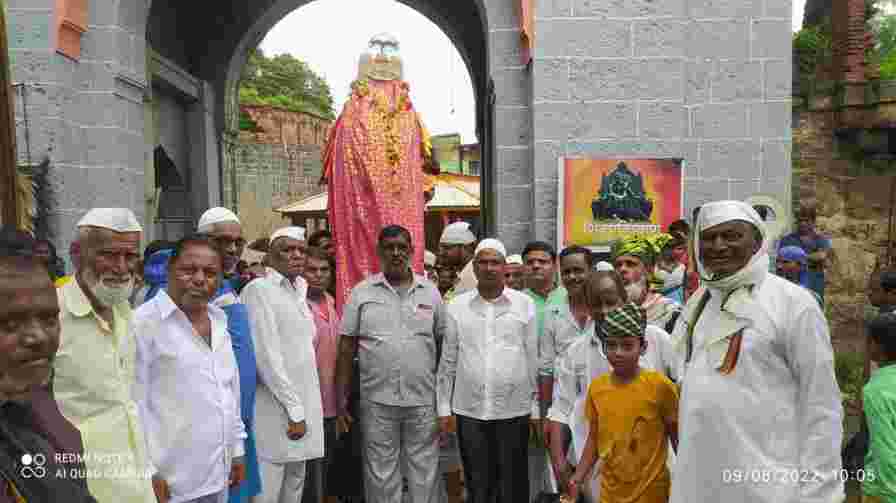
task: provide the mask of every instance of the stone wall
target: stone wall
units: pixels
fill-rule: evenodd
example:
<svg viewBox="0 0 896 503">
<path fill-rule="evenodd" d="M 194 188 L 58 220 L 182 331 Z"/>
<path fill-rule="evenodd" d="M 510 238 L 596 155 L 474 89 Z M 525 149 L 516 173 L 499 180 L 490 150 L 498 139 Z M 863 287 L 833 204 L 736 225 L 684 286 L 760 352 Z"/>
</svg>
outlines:
<svg viewBox="0 0 896 503">
<path fill-rule="evenodd" d="M 538 2 L 535 50 L 533 111 L 536 238 L 553 239 L 556 233 L 558 157 L 679 157 L 685 159 L 684 210 L 688 216 L 694 207 L 710 201 L 729 198 L 743 200 L 760 192 L 772 196 L 786 205 L 790 202 L 791 102 L 791 2 L 784 0 L 693 1 L 679 0 L 546 0 Z"/>
<path fill-rule="evenodd" d="M 294 201 L 322 191 L 318 184 L 322 171 L 321 152 L 319 146 L 293 145 L 286 146 L 251 143 L 241 143 L 236 153 L 237 206 L 244 228 L 244 234 L 247 241 L 266 236 L 288 222 L 273 210 Z M 233 191 L 233 186 L 229 180 L 225 180 L 225 191 Z"/>
<path fill-rule="evenodd" d="M 870 85 L 863 87 L 860 100 L 850 101 L 844 94 L 822 95 L 798 99 L 799 121 L 794 130 L 794 174 L 795 200 L 816 200 L 818 207 L 817 225 L 820 231 L 833 239 L 833 257 L 826 276 L 826 303 L 834 341 L 839 350 L 863 350 L 863 312 L 868 303 L 866 292 L 868 278 L 878 258 L 886 254 L 891 185 L 894 177 L 890 149 L 885 135 L 881 146 L 868 131 L 892 129 L 896 115 L 896 89 Z"/>
</svg>

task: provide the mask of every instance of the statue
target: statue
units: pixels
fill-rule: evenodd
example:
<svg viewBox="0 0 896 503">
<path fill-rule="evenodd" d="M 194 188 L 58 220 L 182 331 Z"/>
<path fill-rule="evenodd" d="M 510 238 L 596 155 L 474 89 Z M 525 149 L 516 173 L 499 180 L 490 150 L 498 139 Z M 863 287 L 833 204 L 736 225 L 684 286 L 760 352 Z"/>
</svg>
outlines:
<svg viewBox="0 0 896 503">
<path fill-rule="evenodd" d="M 353 82 L 351 94 L 337 120 L 331 128 L 324 154 L 324 172 L 320 183 L 328 184 L 328 219 L 335 243 L 337 308 L 340 312 L 352 287 L 372 273 L 379 272 L 376 244 L 379 231 L 385 226 L 393 224 L 402 225 L 410 231 L 414 248 L 412 266 L 416 272 L 423 274 L 424 234 L 424 207 L 433 194 L 433 175 L 438 174 L 438 167 L 432 162 L 430 137 L 410 99 L 408 83 L 402 81 L 402 66 L 398 41 L 388 33 L 371 38 L 367 52 L 360 57 L 357 80 Z"/>
<path fill-rule="evenodd" d="M 609 220 L 613 219 L 634 222 L 649 222 L 653 208 L 653 202 L 646 197 L 644 190 L 644 182 L 641 174 L 632 172 L 624 162 L 620 162 L 610 174 L 602 176 L 598 196 L 592 201 L 592 212 L 594 220 Z"/>
</svg>

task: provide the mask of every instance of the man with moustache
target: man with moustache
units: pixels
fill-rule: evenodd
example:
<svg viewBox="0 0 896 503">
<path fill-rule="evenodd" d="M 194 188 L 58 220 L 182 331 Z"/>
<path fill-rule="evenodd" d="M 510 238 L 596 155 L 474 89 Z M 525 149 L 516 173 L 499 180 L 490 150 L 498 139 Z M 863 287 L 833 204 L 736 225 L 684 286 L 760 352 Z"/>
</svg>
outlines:
<svg viewBox="0 0 896 503">
<path fill-rule="evenodd" d="M 642 236 L 634 235 L 620 240 L 615 243 L 611 251 L 615 269 L 623 278 L 628 296 L 628 300 L 643 308 L 646 312 L 648 324 L 662 328 L 670 334 L 681 311 L 681 305 L 650 289 L 649 284 L 649 278 L 653 270 L 658 252 L 650 242 Z"/>
<path fill-rule="evenodd" d="M 695 258 L 702 286 L 689 301 L 674 334 L 675 345 L 685 361 L 680 404 L 679 450 L 672 480 L 670 503 L 686 503 L 716 501 L 730 503 L 826 503 L 844 500 L 840 450 L 843 426 L 843 409 L 834 367 L 834 358 L 827 321 L 816 300 L 807 290 L 769 272 L 768 242 L 762 220 L 753 208 L 741 201 L 721 201 L 704 204 L 695 223 Z"/>
<path fill-rule="evenodd" d="M 240 378 L 241 400 L 241 415 L 247 434 L 245 445 L 246 477 L 245 481 L 230 492 L 229 503 L 248 503 L 249 498 L 260 493 L 261 483 L 255 443 L 254 424 L 254 415 L 256 380 L 257 374 L 254 345 L 249 325 L 247 308 L 239 300 L 235 286 L 242 279 L 233 273 L 219 287 L 211 303 L 223 310 L 227 317 L 227 324 L 237 362 Z M 245 241 L 242 236 L 242 227 L 239 218 L 231 211 L 221 207 L 216 207 L 205 212 L 200 219 L 197 232 L 208 235 L 216 246 L 223 259 L 223 265 L 226 278 L 229 271 L 234 271 L 245 246 Z"/>
<path fill-rule="evenodd" d="M 222 269 L 222 258 L 215 245 L 207 236 L 193 235 L 178 241 L 168 266 L 168 288 L 140 307 L 135 313 L 131 328 L 136 344 L 136 378 L 135 393 L 146 435 L 153 486 L 159 503 L 225 503 L 229 489 L 239 485 L 245 477 L 244 450 L 245 429 L 240 416 L 240 381 L 224 311 L 209 303 L 218 288 Z"/>
<path fill-rule="evenodd" d="M 320 383 L 317 369 L 314 342 L 316 331 L 313 314 L 307 302 L 308 283 L 301 277 L 306 261 L 306 246 L 305 229 L 301 227 L 285 227 L 274 232 L 271 237 L 267 257 L 269 268 L 266 277 L 254 280 L 243 289 L 242 299 L 248 309 L 251 328 L 255 340 L 256 358 L 259 377 L 256 392 L 256 420 L 257 448 L 262 480 L 262 494 L 255 499 L 259 503 L 298 503 L 302 498 L 306 483 L 306 462 L 324 456 L 324 430 Z"/>
<path fill-rule="evenodd" d="M 142 228 L 131 210 L 123 208 L 98 208 L 89 211 L 77 224 L 77 239 L 80 255 L 74 280 L 58 289 L 61 327 L 60 345 L 54 365 L 53 390 L 61 411 L 81 432 L 84 443 L 90 490 L 101 502 L 150 503 L 154 501 L 151 481 L 146 477 L 147 465 L 144 436 L 132 390 L 135 377 L 135 345 L 132 333 L 128 331 L 132 310 L 129 300 L 133 291 L 136 269 L 139 265 Z M 110 464 L 109 459 L 122 460 Z"/>
<path fill-rule="evenodd" d="M 48 387 L 54 358 L 59 344 L 59 307 L 56 293 L 45 266 L 33 257 L 33 239 L 25 233 L 4 227 L 0 232 L 0 503 L 38 503 L 62 501 L 76 503 L 97 503 L 90 494 L 85 479 L 68 477 L 72 470 L 83 471 L 83 466 L 78 460 L 83 453 L 80 433 L 60 413 Z M 56 462 L 57 455 L 71 456 L 74 462 L 62 465 Z"/>
<path fill-rule="evenodd" d="M 439 454 L 436 396 L 437 342 L 446 335 L 447 321 L 441 297 L 434 284 L 411 271 L 413 244 L 409 230 L 397 225 L 390 225 L 380 231 L 377 248 L 382 273 L 368 277 L 353 289 L 342 320 L 338 374 L 339 387 L 346 390 L 352 378 L 352 359 L 358 353 L 361 385 L 360 414 L 364 452 L 366 501 L 396 503 L 402 501 L 402 474 L 407 479 L 411 503 L 430 503 L 435 499 Z"/>
</svg>

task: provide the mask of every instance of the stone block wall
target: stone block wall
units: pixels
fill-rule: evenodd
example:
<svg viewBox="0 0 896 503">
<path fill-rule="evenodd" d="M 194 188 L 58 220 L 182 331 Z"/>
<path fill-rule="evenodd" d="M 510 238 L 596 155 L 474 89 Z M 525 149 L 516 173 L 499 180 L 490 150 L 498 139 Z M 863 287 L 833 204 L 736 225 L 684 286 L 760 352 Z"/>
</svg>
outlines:
<svg viewBox="0 0 896 503">
<path fill-rule="evenodd" d="M 144 37 L 147 0 L 120 2 L 88 1 L 86 16 L 79 15 L 79 22 L 86 22 L 87 31 L 81 35 L 79 58 L 73 59 L 58 52 L 59 38 L 55 33 L 55 10 L 68 3 L 55 0 L 9 0 L 7 20 L 10 48 L 12 81 L 17 83 L 15 113 L 19 164 L 37 165 L 46 160 L 50 161 L 49 186 L 51 206 L 48 210 L 50 236 L 62 255 L 66 255 L 76 223 L 89 208 L 96 206 L 122 206 L 132 208 L 144 221 L 143 186 L 144 167 L 151 150 L 144 139 L 145 51 Z"/>
<path fill-rule="evenodd" d="M 791 2 L 784 0 L 691 1 L 609 0 L 544 0 L 537 2 L 536 47 L 533 68 L 534 189 L 536 238 L 552 241 L 556 238 L 558 157 L 678 157 L 686 159 L 684 186 L 685 217 L 698 205 L 718 199 L 743 199 L 758 193 L 770 194 L 786 205 L 790 203 L 791 52 L 790 33 Z"/>
<path fill-rule="evenodd" d="M 288 221 L 272 210 L 303 198 L 325 190 L 317 185 L 322 172 L 321 149 L 314 145 L 289 145 L 265 144 L 243 141 L 237 148 L 234 159 L 236 174 L 236 190 L 237 206 L 243 225 L 244 235 L 249 241 L 266 236 L 283 225 L 288 225 Z M 234 187 L 230 180 L 225 179 L 224 189 L 226 194 L 233 194 Z"/>
<path fill-rule="evenodd" d="M 861 149 L 849 139 L 836 137 L 837 130 L 861 128 L 892 128 L 892 117 L 896 116 L 896 94 L 890 98 L 883 96 L 873 102 L 841 106 L 835 96 L 819 96 L 801 99 L 798 123 L 794 129 L 794 200 L 816 200 L 818 212 L 817 228 L 832 239 L 833 256 L 826 275 L 826 304 L 835 345 L 841 350 L 864 351 L 863 315 L 867 304 L 867 283 L 871 272 L 878 259 L 885 256 L 887 244 L 891 190 L 894 174 L 891 161 L 874 159 L 867 153 L 856 155 Z"/>
</svg>

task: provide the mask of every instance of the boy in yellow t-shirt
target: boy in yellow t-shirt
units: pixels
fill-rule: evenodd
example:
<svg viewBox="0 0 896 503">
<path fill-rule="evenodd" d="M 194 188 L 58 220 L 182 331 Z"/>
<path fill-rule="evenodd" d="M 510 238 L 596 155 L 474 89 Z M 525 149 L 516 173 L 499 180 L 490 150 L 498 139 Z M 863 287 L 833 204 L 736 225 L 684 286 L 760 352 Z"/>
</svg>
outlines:
<svg viewBox="0 0 896 503">
<path fill-rule="evenodd" d="M 646 315 L 643 309 L 631 303 L 608 312 L 600 328 L 604 349 L 613 370 L 593 380 L 589 387 L 585 409 L 590 428 L 582 459 L 568 485 L 567 494 L 575 502 L 581 485 L 599 458 L 601 479 L 601 503 L 666 503 L 669 497 L 670 477 L 666 462 L 669 442 L 677 449 L 678 390 L 670 380 L 659 372 L 639 368 L 639 357 L 648 348 L 645 337 Z"/>
</svg>

